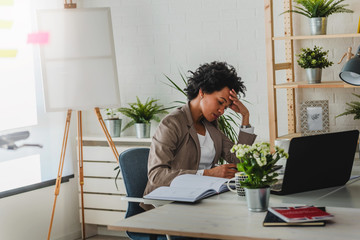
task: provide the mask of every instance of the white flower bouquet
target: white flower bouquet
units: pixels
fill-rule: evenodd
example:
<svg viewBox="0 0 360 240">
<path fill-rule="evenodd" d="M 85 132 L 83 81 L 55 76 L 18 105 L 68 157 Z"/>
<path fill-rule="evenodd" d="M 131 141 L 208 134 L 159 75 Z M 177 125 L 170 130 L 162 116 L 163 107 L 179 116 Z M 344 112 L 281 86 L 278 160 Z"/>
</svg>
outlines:
<svg viewBox="0 0 360 240">
<path fill-rule="evenodd" d="M 270 143 L 256 143 L 251 146 L 243 144 L 237 144 L 232 147 L 231 152 L 236 154 L 236 157 L 241 161 L 237 165 L 238 171 L 245 173 L 248 177 L 245 181 L 241 182 L 241 185 L 246 188 L 263 188 L 268 187 L 272 184 L 276 182 L 278 174 L 272 170 L 279 159 L 283 158 L 288 158 L 288 154 L 281 148 L 275 146 L 275 152 L 273 153 L 270 152 Z"/>
</svg>

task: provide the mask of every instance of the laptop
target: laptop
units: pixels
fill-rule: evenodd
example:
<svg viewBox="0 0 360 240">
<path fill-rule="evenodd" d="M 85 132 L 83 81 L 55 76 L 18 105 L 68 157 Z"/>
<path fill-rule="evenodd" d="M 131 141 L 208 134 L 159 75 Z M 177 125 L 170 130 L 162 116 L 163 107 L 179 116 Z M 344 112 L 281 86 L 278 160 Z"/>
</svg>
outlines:
<svg viewBox="0 0 360 240">
<path fill-rule="evenodd" d="M 346 131 L 299 137 L 291 139 L 289 147 L 289 157 L 287 160 L 282 184 L 276 184 L 272 187 L 271 194 L 284 195 L 319 189 L 344 185 L 349 180 L 351 173 L 359 136 L 359 130 Z"/>
</svg>

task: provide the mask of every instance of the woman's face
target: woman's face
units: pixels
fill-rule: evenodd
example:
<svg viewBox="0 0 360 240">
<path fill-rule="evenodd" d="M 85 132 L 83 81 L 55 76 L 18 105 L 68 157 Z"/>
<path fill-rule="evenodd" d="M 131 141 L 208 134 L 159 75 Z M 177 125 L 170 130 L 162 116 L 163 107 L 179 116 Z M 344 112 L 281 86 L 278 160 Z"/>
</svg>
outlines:
<svg viewBox="0 0 360 240">
<path fill-rule="evenodd" d="M 232 102 L 229 98 L 230 94 L 230 90 L 228 87 L 224 87 L 222 90 L 213 92 L 214 93 L 206 93 L 202 92 L 202 90 L 199 91 L 200 96 L 204 96 L 203 97 L 200 102 L 200 107 L 202 111 L 203 116 L 210 122 L 214 121 L 215 120 L 222 115 L 225 111 L 232 103 Z"/>
</svg>

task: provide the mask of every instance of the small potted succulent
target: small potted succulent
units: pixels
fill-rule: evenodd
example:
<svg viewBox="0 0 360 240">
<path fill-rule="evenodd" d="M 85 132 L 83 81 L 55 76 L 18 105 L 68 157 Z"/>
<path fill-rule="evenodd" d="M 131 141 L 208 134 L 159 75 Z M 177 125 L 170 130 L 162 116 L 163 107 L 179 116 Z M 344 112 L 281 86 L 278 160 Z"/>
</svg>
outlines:
<svg viewBox="0 0 360 240">
<path fill-rule="evenodd" d="M 326 33 L 327 21 L 327 17 L 333 14 L 338 13 L 353 13 L 352 10 L 346 8 L 349 4 L 341 4 L 346 0 L 337 0 L 339 1 L 331 0 L 293 0 L 298 5 L 293 8 L 282 13 L 292 12 L 300 14 L 309 18 L 310 19 L 311 35 L 325 35 Z"/>
<path fill-rule="evenodd" d="M 327 59 L 327 55 L 329 51 L 324 51 L 322 47 L 314 46 L 314 48 L 301 48 L 300 53 L 296 55 L 298 58 L 297 63 L 298 61 L 299 66 L 305 69 L 307 74 L 308 82 L 312 84 L 315 83 L 320 83 L 321 79 L 322 69 L 333 65 L 333 62 L 332 62 Z"/>
<path fill-rule="evenodd" d="M 158 100 L 152 98 L 150 99 L 148 98 L 143 104 L 137 96 L 137 102 L 133 103 L 129 103 L 129 107 L 125 107 L 117 109 L 124 115 L 132 119 L 123 129 L 122 131 L 134 125 L 135 125 L 137 138 L 149 138 L 150 136 L 151 120 L 156 120 L 154 121 L 160 122 L 160 118 L 156 115 L 161 114 L 166 114 L 169 108 L 164 108 L 163 106 L 156 103 Z"/>
<path fill-rule="evenodd" d="M 107 128 L 111 137 L 120 137 L 121 131 L 121 127 L 122 119 L 120 119 L 118 115 L 119 113 L 120 112 L 116 109 L 118 108 L 107 108 L 104 110 L 106 117 L 106 118 L 104 121 Z"/>
</svg>

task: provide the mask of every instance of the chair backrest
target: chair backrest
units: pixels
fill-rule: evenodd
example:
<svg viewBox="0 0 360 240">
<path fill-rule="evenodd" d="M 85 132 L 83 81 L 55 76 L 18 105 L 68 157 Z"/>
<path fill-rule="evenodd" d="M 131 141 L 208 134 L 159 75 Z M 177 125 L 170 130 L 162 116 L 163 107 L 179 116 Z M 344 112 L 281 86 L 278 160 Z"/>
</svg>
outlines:
<svg viewBox="0 0 360 240">
<path fill-rule="evenodd" d="M 147 165 L 148 161 L 149 149 L 147 148 L 133 148 L 127 150 L 123 152 L 119 155 L 119 162 L 120 168 L 124 182 L 128 197 L 135 197 L 142 198 L 148 180 L 147 173 Z M 129 202 L 128 210 L 125 217 L 129 217 L 135 215 L 144 211 L 139 205 L 139 203 Z"/>
<path fill-rule="evenodd" d="M 123 152 L 119 155 L 119 162 L 120 168 L 124 182 L 128 197 L 133 197 L 142 198 L 148 180 L 147 173 L 148 168 L 147 166 L 148 162 L 149 148 L 133 148 L 127 150 Z M 138 233 L 126 231 L 128 237 L 134 240 L 165 240 L 168 238 L 164 235 Z M 128 201 L 128 208 L 126 213 L 125 218 L 144 212 L 145 210 L 140 207 L 138 202 L 132 202 Z"/>
</svg>

